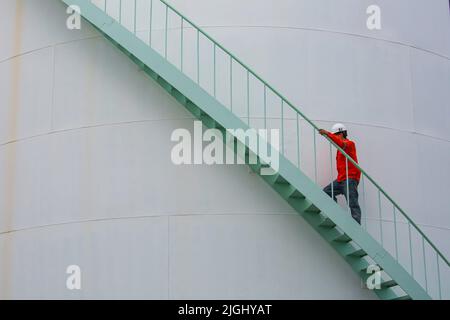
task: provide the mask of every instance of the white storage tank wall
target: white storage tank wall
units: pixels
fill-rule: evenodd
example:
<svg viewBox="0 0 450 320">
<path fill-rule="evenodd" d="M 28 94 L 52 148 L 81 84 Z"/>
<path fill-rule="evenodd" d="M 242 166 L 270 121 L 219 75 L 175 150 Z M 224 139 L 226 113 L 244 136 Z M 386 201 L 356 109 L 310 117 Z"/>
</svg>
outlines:
<svg viewBox="0 0 450 320">
<path fill-rule="evenodd" d="M 349 128 L 351 138 L 356 141 L 361 165 L 398 203 L 443 252 L 446 256 L 450 256 L 450 199 L 448 195 L 450 188 L 450 35 L 449 0 L 402 0 L 398 1 L 380 0 L 313 1 L 305 0 L 258 1 L 200 0 L 185 1 L 171 0 L 170 3 L 193 20 L 277 89 L 319 126 L 330 128 L 334 122 L 344 122 Z M 381 30 L 368 30 L 366 23 L 368 16 L 366 10 L 371 5 L 378 5 L 381 10 Z M 325 184 L 329 178 L 328 149 L 319 150 L 319 161 L 326 165 L 319 177 L 320 183 Z M 392 229 L 392 211 L 383 215 L 384 230 Z M 378 215 L 370 213 L 367 223 L 378 229 Z M 385 231 L 386 242 L 394 239 Z M 380 233 L 376 228 L 372 234 Z M 420 244 L 415 249 L 422 250 Z"/>
<path fill-rule="evenodd" d="M 0 160 L 3 178 L 0 187 L 2 256 L 0 265 L 3 297 L 131 297 L 160 298 L 173 297 L 366 298 L 372 295 L 358 289 L 359 282 L 346 265 L 274 194 L 244 168 L 174 167 L 170 161 L 170 132 L 177 127 L 192 128 L 191 117 L 86 24 L 81 33 L 65 29 L 64 7 L 58 0 L 1 2 L 5 19 L 0 20 L 3 43 L 0 52 L 2 114 Z M 308 1 L 171 1 L 174 5 L 222 42 L 277 88 L 320 125 L 328 128 L 335 121 L 346 122 L 358 144 L 361 163 L 419 224 L 448 256 L 448 232 L 449 130 L 449 18 L 447 1 L 376 1 L 382 9 L 383 29 L 375 32 L 367 30 L 365 9 L 374 2 L 349 1 L 345 3 Z M 65 286 L 65 266 L 80 263 L 86 275 L 82 292 L 68 292 Z M 312 271 L 322 267 L 320 274 Z"/>
<path fill-rule="evenodd" d="M 65 7 L 59 0 L 6 0 L 0 2 L 0 39 L 0 196 L 0 298 L 327 298 L 350 299 L 374 298 L 373 293 L 361 288 L 359 279 L 340 257 L 289 207 L 268 187 L 244 166 L 174 166 L 170 160 L 172 130 L 179 128 L 193 128 L 193 118 L 157 85 L 149 79 L 121 53 L 85 23 L 81 31 L 70 31 L 65 28 Z M 69 291 L 66 287 L 66 267 L 75 264 L 82 269 L 82 291 Z"/>
<path fill-rule="evenodd" d="M 357 142 L 361 164 L 420 226 L 446 255 L 450 254 L 448 245 L 450 200 L 446 197 L 450 175 L 449 159 L 450 97 L 450 29 L 449 4 L 447 0 L 429 2 L 420 0 L 412 1 L 315 1 L 172 1 L 171 3 L 239 57 L 296 105 L 318 125 L 327 128 L 336 122 L 344 122 L 350 129 L 352 138 Z M 236 62 L 231 76 L 228 57 L 216 50 L 217 71 L 213 69 L 213 46 L 200 35 L 200 67 L 197 66 L 197 34 L 185 21 L 183 61 L 187 74 L 211 93 L 213 92 L 213 75 L 216 71 L 216 90 L 219 100 L 229 107 L 232 93 L 234 111 L 247 120 L 245 74 Z M 151 39 L 153 47 L 163 55 L 167 51 L 168 60 L 180 67 L 181 20 L 169 9 L 167 45 L 165 38 L 165 7 L 158 1 L 153 1 L 153 18 L 149 18 L 150 0 L 128 1 L 122 8 L 122 21 L 132 31 L 136 28 L 137 35 L 147 42 Z M 363 224 L 376 239 L 388 244 L 394 254 L 394 211 L 387 198 L 381 197 L 382 227 L 381 231 L 376 189 L 366 180 L 362 182 L 359 190 L 366 189 L 366 194 L 362 194 Z M 315 175 L 312 132 L 308 124 L 300 119 L 302 170 L 313 179 Z M 253 126 L 263 127 L 263 87 L 250 77 L 250 121 Z M 324 186 L 331 180 L 329 149 L 324 139 L 318 138 L 318 182 Z M 297 164 L 297 148 L 295 118 L 285 121 L 286 147 L 288 157 Z M 280 129 L 280 102 L 268 96 L 268 126 Z M 368 7 L 375 4 L 381 8 L 381 30 L 369 30 L 366 24 Z M 107 12 L 118 19 L 118 1 L 107 1 Z M 400 239 L 408 237 L 405 220 L 396 216 L 400 223 L 399 233 Z M 413 252 L 421 252 L 420 242 L 414 244 Z M 95 0 L 100 9 L 105 7 L 105 0 Z M 406 240 L 399 250 L 409 252 Z M 419 255 L 413 259 L 422 268 Z M 230 91 L 229 80 L 232 76 L 234 85 Z M 134 19 L 135 3 L 137 15 L 136 25 Z M 153 30 L 151 36 L 148 31 L 151 23 Z M 420 236 L 413 231 L 413 239 Z"/>
</svg>

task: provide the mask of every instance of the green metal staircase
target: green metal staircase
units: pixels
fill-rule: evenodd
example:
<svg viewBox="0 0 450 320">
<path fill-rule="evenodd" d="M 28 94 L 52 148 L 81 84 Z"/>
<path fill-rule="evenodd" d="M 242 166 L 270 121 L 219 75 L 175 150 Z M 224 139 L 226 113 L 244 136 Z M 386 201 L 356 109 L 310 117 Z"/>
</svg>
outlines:
<svg viewBox="0 0 450 320">
<path fill-rule="evenodd" d="M 371 275 L 368 270 L 375 266 L 381 272 L 381 287 L 372 291 L 381 299 L 389 300 L 449 298 L 449 262 L 419 228 L 371 177 L 362 168 L 363 214 L 374 211 L 379 215 L 379 238 L 375 239 L 367 227 L 367 222 L 361 227 L 348 214 L 349 208 L 333 201 L 318 184 L 317 151 L 317 127 L 286 99 L 254 72 L 173 7 L 161 0 L 147 0 L 145 19 L 139 21 L 144 9 L 136 0 L 124 0 L 134 11 L 134 17 L 125 18 L 122 1 L 61 0 L 66 4 L 78 6 L 82 16 L 195 116 L 207 127 L 218 129 L 225 135 L 228 129 L 245 129 L 258 127 L 252 124 L 250 90 L 257 91 L 249 84 L 257 82 L 262 89 L 260 117 L 265 124 L 260 126 L 267 129 L 271 120 L 269 95 L 279 101 L 278 117 L 281 134 L 281 151 L 270 144 L 271 152 L 279 153 L 279 169 L 275 175 L 261 175 L 261 168 L 268 166 L 255 147 L 246 140 L 236 136 L 235 141 L 244 146 L 246 157 L 255 156 L 259 162 L 248 165 L 302 216 L 336 251 L 365 282 Z M 226 81 L 219 70 L 218 61 L 223 58 L 230 63 Z M 330 172 L 333 171 L 332 150 L 339 150 L 346 155 L 344 151 L 330 141 L 323 139 L 328 145 L 330 156 Z M 315 158 L 309 175 L 302 170 L 304 163 L 301 154 L 305 157 Z M 189 72 L 186 60 L 188 43 L 195 48 L 190 60 L 195 66 Z M 386 207 L 393 212 L 390 234 L 383 223 L 386 218 Z M 225 90 L 230 97 L 226 103 L 219 96 L 219 87 L 225 87 L 220 81 L 229 83 Z M 236 95 L 243 95 L 244 109 L 236 111 Z M 178 55 L 171 56 L 172 40 L 176 34 Z M 202 85 L 201 76 L 205 75 L 205 68 L 209 74 L 209 87 Z M 203 65 L 201 61 L 207 54 L 212 62 L 209 67 Z M 309 133 L 301 134 L 302 125 L 308 127 Z M 235 77 L 239 73 L 243 78 L 239 86 Z M 304 144 L 304 137 L 310 135 L 311 140 Z M 284 140 L 296 138 L 290 145 Z M 179 22 L 179 28 L 173 27 L 174 21 Z M 142 24 L 146 24 L 149 30 L 143 31 Z M 347 160 L 357 165 L 348 155 Z M 299 146 L 296 150 L 291 149 L 293 145 Z M 209 47 L 207 51 L 202 43 Z"/>
</svg>

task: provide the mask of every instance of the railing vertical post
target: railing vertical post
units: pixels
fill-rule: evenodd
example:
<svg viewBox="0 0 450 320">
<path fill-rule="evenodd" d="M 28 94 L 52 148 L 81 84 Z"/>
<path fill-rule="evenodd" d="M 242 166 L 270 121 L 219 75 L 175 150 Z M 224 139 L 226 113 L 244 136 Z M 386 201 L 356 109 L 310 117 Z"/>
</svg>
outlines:
<svg viewBox="0 0 450 320">
<path fill-rule="evenodd" d="M 425 244 L 424 237 L 422 237 L 422 243 L 423 261 L 424 272 L 425 282 L 425 288 L 428 293 L 428 287 L 427 272 L 426 257 L 425 248 Z"/>
<path fill-rule="evenodd" d="M 362 180 L 363 198 L 363 204 L 365 213 L 365 217 L 364 222 L 365 220 L 364 227 L 365 225 L 365 230 L 367 230 L 367 224 L 368 216 L 366 200 L 365 185 L 365 178 L 363 173 L 362 175 Z"/>
<path fill-rule="evenodd" d="M 136 36 L 137 30 L 137 0 L 134 0 L 134 33 Z"/>
<path fill-rule="evenodd" d="M 247 123 L 250 127 L 250 73 L 248 69 L 247 72 L 247 115 L 248 115 L 247 119 L 248 119 Z"/>
<path fill-rule="evenodd" d="M 331 192 L 331 196 L 334 201 L 334 187 L 333 172 L 333 168 L 332 151 L 332 146 L 331 142 L 329 142 L 329 146 L 330 162 L 330 170 Z"/>
<path fill-rule="evenodd" d="M 122 0 L 119 0 L 119 24 L 121 24 L 122 18 Z"/>
<path fill-rule="evenodd" d="M 149 46 L 152 47 L 152 31 L 153 15 L 153 0 L 150 0 L 150 10 L 149 27 Z"/>
<path fill-rule="evenodd" d="M 233 59 L 231 55 L 230 56 L 230 110 L 233 111 L 233 81 L 232 83 L 233 77 Z"/>
<path fill-rule="evenodd" d="M 411 233 L 411 225 L 408 221 L 408 226 L 409 242 L 410 255 L 411 271 L 411 275 L 414 276 L 413 258 L 412 246 Z"/>
<path fill-rule="evenodd" d="M 200 85 L 200 32 L 197 28 L 197 84 Z"/>
<path fill-rule="evenodd" d="M 264 85 L 264 129 L 267 129 L 267 87 L 268 86 Z"/>
<path fill-rule="evenodd" d="M 167 61 L 168 49 L 168 10 L 169 8 L 166 4 L 165 17 L 165 49 L 164 53 L 165 52 L 164 56 Z"/>
<path fill-rule="evenodd" d="M 107 13 L 107 0 L 104 0 L 104 12 Z"/>
<path fill-rule="evenodd" d="M 213 80 L 213 91 L 215 99 L 216 97 L 216 45 L 214 42 L 213 53 L 213 65 L 214 63 L 213 69 L 213 75 L 214 79 Z"/>
<path fill-rule="evenodd" d="M 313 131 L 313 135 L 314 153 L 314 180 L 316 184 L 317 182 L 317 155 L 316 138 L 316 131 L 314 127 L 312 127 Z"/>
<path fill-rule="evenodd" d="M 281 128 L 282 148 L 282 155 L 286 154 L 285 153 L 284 132 L 284 101 L 285 100 L 281 99 Z"/>
<path fill-rule="evenodd" d="M 296 122 L 297 140 L 297 163 L 299 170 L 300 168 L 301 163 L 300 156 L 301 156 L 300 149 L 300 132 L 299 119 L 299 115 L 300 114 L 296 113 Z"/>
<path fill-rule="evenodd" d="M 394 204 L 393 207 L 394 225 L 395 243 L 395 249 L 396 259 L 398 262 L 398 245 L 397 228 L 396 213 L 396 209 Z"/>
<path fill-rule="evenodd" d="M 181 40 L 180 51 L 181 49 L 180 66 L 181 71 L 183 74 L 184 60 L 184 19 L 185 18 L 181 17 Z"/>
<path fill-rule="evenodd" d="M 350 203 L 349 192 L 349 186 L 348 169 L 348 158 L 346 158 L 346 198 L 348 210 L 348 211 L 351 215 Z"/>
<path fill-rule="evenodd" d="M 439 295 L 439 299 L 442 299 L 442 291 L 441 287 L 440 274 L 439 259 L 439 255 L 437 251 L 436 252 L 436 257 L 437 269 L 438 283 Z"/>
<path fill-rule="evenodd" d="M 382 217 L 381 200 L 381 194 L 379 189 L 378 191 L 378 203 L 379 211 L 380 229 L 380 236 L 381 244 L 383 247 L 383 236 Z"/>
</svg>

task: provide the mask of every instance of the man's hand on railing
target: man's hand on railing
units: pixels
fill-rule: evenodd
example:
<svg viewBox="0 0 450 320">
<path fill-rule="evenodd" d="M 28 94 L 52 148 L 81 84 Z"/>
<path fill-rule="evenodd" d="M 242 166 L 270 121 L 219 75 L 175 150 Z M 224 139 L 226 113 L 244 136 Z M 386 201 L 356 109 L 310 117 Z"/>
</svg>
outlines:
<svg viewBox="0 0 450 320">
<path fill-rule="evenodd" d="M 319 129 L 319 133 L 322 135 L 327 135 L 327 131 L 323 129 Z"/>
</svg>

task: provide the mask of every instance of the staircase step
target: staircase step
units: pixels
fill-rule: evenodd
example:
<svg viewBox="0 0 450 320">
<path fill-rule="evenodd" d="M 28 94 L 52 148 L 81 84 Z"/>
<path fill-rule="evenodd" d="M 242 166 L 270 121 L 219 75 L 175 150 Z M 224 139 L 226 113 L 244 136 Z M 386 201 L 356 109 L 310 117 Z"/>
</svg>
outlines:
<svg viewBox="0 0 450 320">
<path fill-rule="evenodd" d="M 172 91 L 172 96 L 180 103 L 184 105 L 186 104 L 187 100 L 187 98 L 180 92 L 174 88 Z"/>
<path fill-rule="evenodd" d="M 263 176 L 263 179 L 267 181 L 272 187 L 275 185 L 279 184 L 283 184 L 283 182 L 284 178 L 278 173 L 277 174 L 269 176 Z M 262 162 L 262 167 L 267 167 L 269 166 Z M 277 181 L 280 181 L 280 183 L 277 183 Z"/>
<path fill-rule="evenodd" d="M 249 164 L 249 166 L 252 170 L 253 172 L 258 173 L 260 172 L 261 165 L 259 162 L 255 164 Z"/>
<path fill-rule="evenodd" d="M 206 113 L 202 113 L 200 116 L 200 119 L 206 127 L 211 128 L 215 128 L 216 121 L 208 115 Z"/>
<path fill-rule="evenodd" d="M 358 257 L 362 257 L 367 256 L 367 253 L 362 249 L 358 249 L 360 250 L 356 250 L 355 252 L 348 254 L 351 256 Z"/>
<path fill-rule="evenodd" d="M 158 74 L 149 68 L 148 67 L 144 69 L 143 69 L 147 75 L 149 75 L 152 79 L 157 80 L 158 76 Z"/>
<path fill-rule="evenodd" d="M 139 69 L 144 70 L 146 69 L 146 66 L 142 61 L 138 60 L 137 59 L 136 63 L 139 68 Z"/>
<path fill-rule="evenodd" d="M 274 188 L 283 198 L 287 199 L 291 197 L 291 196 L 296 190 L 292 185 L 288 184 L 277 184 L 273 186 L 275 187 Z"/>
<path fill-rule="evenodd" d="M 159 77 L 158 76 L 157 81 L 167 92 L 171 93 L 173 87 L 166 80 L 161 77 Z"/>
<path fill-rule="evenodd" d="M 339 243 L 335 242 L 334 241 L 333 246 L 338 253 L 345 257 L 349 256 L 357 258 L 362 258 L 361 254 L 365 254 L 362 256 L 366 256 L 365 252 L 360 252 L 360 248 L 356 248 L 354 244 L 350 243 Z"/>
<path fill-rule="evenodd" d="M 275 183 L 278 184 L 289 184 L 289 183 L 284 177 L 279 174 L 278 174 L 275 180 Z"/>
<path fill-rule="evenodd" d="M 336 241 L 334 240 L 342 235 L 343 234 L 337 227 L 329 229 L 325 228 L 322 228 L 317 230 L 321 233 L 325 240 L 331 244 Z"/>
<path fill-rule="evenodd" d="M 280 175 L 279 175 L 275 178 L 275 182 L 273 186 L 273 187 L 282 197 L 286 199 L 290 198 L 297 199 L 305 199 L 305 196 L 301 193 L 285 179 Z"/>
<path fill-rule="evenodd" d="M 349 256 L 357 258 L 361 258 L 367 256 L 367 254 L 363 249 L 357 248 L 351 243 L 340 243 L 342 244 L 337 244 L 335 247 L 338 252 L 344 256 Z"/>
<path fill-rule="evenodd" d="M 222 133 L 224 137 L 225 140 L 226 136 L 226 130 L 220 123 L 216 121 L 216 123 L 215 128 L 222 132 Z"/>
<path fill-rule="evenodd" d="M 331 219 L 327 218 L 325 218 L 319 225 L 319 227 L 326 228 L 334 228 L 336 225 Z"/>
<path fill-rule="evenodd" d="M 320 209 L 317 208 L 312 202 L 305 198 L 289 198 L 288 201 L 297 211 L 297 212 L 305 214 L 305 213 L 312 214 L 316 214 L 320 213 Z"/>
<path fill-rule="evenodd" d="M 305 210 L 305 213 L 316 214 L 320 213 L 321 211 L 320 209 L 315 206 L 315 205 L 311 203 Z"/>
<path fill-rule="evenodd" d="M 387 280 L 381 283 L 381 287 L 386 288 L 388 288 L 393 287 L 398 285 L 396 281 L 394 280 Z"/>
<path fill-rule="evenodd" d="M 192 114 L 198 118 L 200 118 L 203 113 L 201 109 L 198 107 L 192 102 L 188 100 L 186 104 L 185 105 L 186 107 Z"/>
<path fill-rule="evenodd" d="M 391 288 L 387 288 L 385 289 L 377 290 L 375 291 L 378 297 L 384 300 L 411 300 L 411 298 L 408 294 L 404 293 L 400 293 L 400 294 L 396 292 L 392 289 Z"/>
<path fill-rule="evenodd" d="M 371 264 L 366 259 L 357 257 L 350 256 L 346 256 L 345 259 L 350 265 L 354 271 L 359 272 L 365 272 L 367 269 Z"/>
<path fill-rule="evenodd" d="M 381 282 L 380 286 L 381 288 L 376 290 L 383 290 L 392 288 L 398 285 L 394 280 L 387 280 L 385 275 L 382 275 L 381 278 Z M 369 277 L 373 275 L 373 273 L 362 272 L 361 271 L 360 276 L 363 282 L 366 282 Z"/>
<path fill-rule="evenodd" d="M 299 191 L 295 189 L 295 190 L 290 196 L 290 198 L 299 199 L 305 199 L 305 196 Z"/>
<path fill-rule="evenodd" d="M 393 299 L 391 300 L 412 300 L 412 299 L 409 295 L 405 294 L 406 295 L 403 295 Z"/>
<path fill-rule="evenodd" d="M 257 163 L 258 161 L 258 156 L 251 150 L 249 149 L 251 148 L 246 147 L 245 149 L 246 163 L 250 163 L 250 160 L 253 160 L 254 163 L 255 161 L 254 162 L 255 158 Z"/>
<path fill-rule="evenodd" d="M 338 242 L 347 243 L 353 240 L 349 237 L 349 236 L 344 233 L 344 234 L 341 235 L 332 241 Z"/>
</svg>

